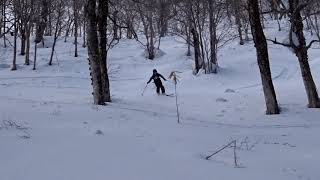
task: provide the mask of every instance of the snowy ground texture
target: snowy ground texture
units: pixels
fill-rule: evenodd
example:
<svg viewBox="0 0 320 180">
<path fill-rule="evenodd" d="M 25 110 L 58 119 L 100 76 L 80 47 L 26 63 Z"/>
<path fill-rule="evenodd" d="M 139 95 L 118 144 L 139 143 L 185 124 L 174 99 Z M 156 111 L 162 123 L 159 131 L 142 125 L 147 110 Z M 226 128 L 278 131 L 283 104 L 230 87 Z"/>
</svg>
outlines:
<svg viewBox="0 0 320 180">
<path fill-rule="evenodd" d="M 192 59 L 186 56 L 186 45 L 178 37 L 167 37 L 161 44 L 164 55 L 153 61 L 148 61 L 142 55 L 144 50 L 133 40 L 124 40 L 109 52 L 109 69 L 113 102 L 105 106 L 93 106 L 92 100 L 86 50 L 80 47 L 80 57 L 74 59 L 71 38 L 68 43 L 59 40 L 53 67 L 47 65 L 50 48 L 39 48 L 38 71 L 31 71 L 32 67 L 23 66 L 23 56 L 18 56 L 18 71 L 10 72 L 12 51 L 3 49 L 1 43 L 0 60 L 0 180 L 165 180 L 319 180 L 320 145 L 318 140 L 320 129 L 320 110 L 306 108 L 307 101 L 296 57 L 288 49 L 273 45 L 269 46 L 271 64 L 275 87 L 282 110 L 281 115 L 269 116 L 264 115 L 264 102 L 255 54 L 252 42 L 240 47 L 237 42 L 228 45 L 220 51 L 219 61 L 221 67 L 218 74 L 192 76 Z M 172 70 L 181 71 L 178 87 L 178 95 L 181 117 L 181 124 L 177 124 L 175 109 L 175 98 L 156 95 L 154 85 L 150 84 L 143 97 L 141 93 L 150 75 L 154 68 L 167 77 Z M 311 49 L 310 54 L 310 62 L 316 83 L 320 88 L 320 49 Z M 238 147 L 236 152 L 239 166 L 234 166 L 233 148 L 229 148 L 214 156 L 209 161 L 204 158 L 233 140 L 237 140 Z M 168 93 L 174 93 L 174 85 L 168 81 L 164 83 Z M 267 35 L 278 34 L 279 37 L 285 35 L 270 28 Z"/>
</svg>

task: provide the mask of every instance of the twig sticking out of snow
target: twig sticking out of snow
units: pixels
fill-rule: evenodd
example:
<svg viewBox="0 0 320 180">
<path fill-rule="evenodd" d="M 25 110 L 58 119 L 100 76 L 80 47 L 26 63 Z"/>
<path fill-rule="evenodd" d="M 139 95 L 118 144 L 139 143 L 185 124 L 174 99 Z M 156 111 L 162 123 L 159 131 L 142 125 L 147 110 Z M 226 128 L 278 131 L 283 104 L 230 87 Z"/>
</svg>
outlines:
<svg viewBox="0 0 320 180">
<path fill-rule="evenodd" d="M 232 141 L 226 145 L 216 151 L 210 155 L 204 158 L 207 160 L 208 160 L 213 156 L 219 153 L 229 147 L 232 147 L 233 149 L 234 163 L 235 167 L 239 167 L 238 165 L 236 151 L 237 146 L 237 142 L 238 141 L 234 140 Z"/>
<path fill-rule="evenodd" d="M 172 71 L 169 76 L 169 79 L 172 79 L 174 81 L 175 89 L 175 95 L 176 105 L 177 119 L 178 125 L 180 122 L 180 116 L 178 102 L 177 87 L 177 83 L 179 80 L 179 75 L 178 77 L 177 73 L 182 73 L 177 71 Z"/>
</svg>

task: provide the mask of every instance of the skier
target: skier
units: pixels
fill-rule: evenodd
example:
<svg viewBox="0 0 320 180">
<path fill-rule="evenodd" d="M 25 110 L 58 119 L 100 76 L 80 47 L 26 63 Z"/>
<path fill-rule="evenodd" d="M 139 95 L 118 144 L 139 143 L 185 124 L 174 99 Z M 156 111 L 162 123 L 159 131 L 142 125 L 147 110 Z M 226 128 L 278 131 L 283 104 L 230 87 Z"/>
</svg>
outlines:
<svg viewBox="0 0 320 180">
<path fill-rule="evenodd" d="M 165 89 L 160 78 L 160 77 L 165 81 L 167 81 L 162 75 L 158 73 L 156 69 L 153 70 L 153 75 L 152 75 L 147 83 L 148 84 L 153 80 L 156 86 L 156 90 L 157 94 L 160 94 L 160 88 L 163 95 L 164 93 L 165 95 Z"/>
</svg>

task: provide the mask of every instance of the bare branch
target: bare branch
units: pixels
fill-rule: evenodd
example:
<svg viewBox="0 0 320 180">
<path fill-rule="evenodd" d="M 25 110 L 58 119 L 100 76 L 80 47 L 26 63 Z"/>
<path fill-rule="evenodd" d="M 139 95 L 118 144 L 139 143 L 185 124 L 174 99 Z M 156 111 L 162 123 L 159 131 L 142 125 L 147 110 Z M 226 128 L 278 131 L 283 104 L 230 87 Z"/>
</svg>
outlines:
<svg viewBox="0 0 320 180">
<path fill-rule="evenodd" d="M 266 40 L 269 41 L 270 41 L 274 43 L 274 44 L 281 45 L 287 47 L 293 47 L 289 44 L 283 43 L 278 42 L 276 38 L 274 39 L 276 40 L 268 39 Z"/>
<path fill-rule="evenodd" d="M 313 40 L 307 45 L 307 49 L 310 49 L 314 43 L 319 42 L 320 42 L 320 40 Z"/>
</svg>

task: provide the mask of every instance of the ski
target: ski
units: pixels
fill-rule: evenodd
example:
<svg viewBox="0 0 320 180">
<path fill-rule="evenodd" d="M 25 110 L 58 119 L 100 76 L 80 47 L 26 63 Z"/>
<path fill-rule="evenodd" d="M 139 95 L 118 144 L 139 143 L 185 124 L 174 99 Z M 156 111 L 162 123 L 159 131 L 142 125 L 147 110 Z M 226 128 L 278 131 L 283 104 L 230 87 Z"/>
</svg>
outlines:
<svg viewBox="0 0 320 180">
<path fill-rule="evenodd" d="M 166 96 L 170 97 L 174 97 L 174 94 L 163 94 Z"/>
</svg>

